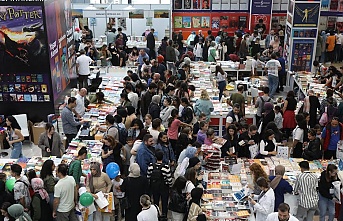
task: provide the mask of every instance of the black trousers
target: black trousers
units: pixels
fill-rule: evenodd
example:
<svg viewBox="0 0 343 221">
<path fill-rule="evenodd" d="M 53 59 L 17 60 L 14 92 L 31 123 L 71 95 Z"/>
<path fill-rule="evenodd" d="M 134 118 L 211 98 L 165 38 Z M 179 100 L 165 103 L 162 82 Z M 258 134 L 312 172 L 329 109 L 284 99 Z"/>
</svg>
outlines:
<svg viewBox="0 0 343 221">
<path fill-rule="evenodd" d="M 70 142 L 75 138 L 77 134 L 65 134 L 66 138 L 67 138 L 66 143 L 66 147 L 65 145 L 66 151 L 68 147 Z"/>
<path fill-rule="evenodd" d="M 279 90 L 282 91 L 283 91 L 283 86 L 285 85 L 285 81 L 286 75 L 284 74 L 279 74 Z"/>
<path fill-rule="evenodd" d="M 88 75 L 78 75 L 79 89 L 80 90 L 82 88 L 86 88 L 88 91 Z"/>
<path fill-rule="evenodd" d="M 324 159 L 330 160 L 331 158 L 336 159 L 336 150 L 327 150 L 325 151 L 324 152 Z"/>
<path fill-rule="evenodd" d="M 160 198 L 162 202 L 162 215 L 164 215 L 166 216 L 168 212 L 168 204 L 169 192 L 169 188 L 167 187 L 163 187 L 159 188 L 152 188 L 152 192 L 154 203 L 155 204 L 158 206 L 159 204 Z"/>
</svg>

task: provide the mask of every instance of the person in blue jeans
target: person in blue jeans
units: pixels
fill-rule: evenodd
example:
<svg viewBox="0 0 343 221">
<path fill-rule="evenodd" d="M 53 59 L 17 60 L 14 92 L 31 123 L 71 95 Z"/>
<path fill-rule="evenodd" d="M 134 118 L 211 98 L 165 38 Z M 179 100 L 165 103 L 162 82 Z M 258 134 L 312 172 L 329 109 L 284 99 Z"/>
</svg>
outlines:
<svg viewBox="0 0 343 221">
<path fill-rule="evenodd" d="M 18 159 L 22 157 L 22 142 L 24 139 L 24 138 L 21 132 L 21 128 L 18 123 L 16 119 L 12 116 L 8 116 L 6 119 L 7 128 L 8 128 L 7 136 L 6 138 L 8 142 L 12 149 L 11 155 L 11 159 Z"/>
<path fill-rule="evenodd" d="M 272 53 L 271 56 L 271 60 L 268 61 L 265 66 L 265 71 L 269 72 L 268 73 L 268 80 L 269 84 L 270 94 L 269 94 L 272 99 L 274 98 L 274 95 L 278 87 L 279 81 L 278 71 L 282 69 L 280 62 L 277 60 L 276 59 L 277 57 L 275 53 Z"/>
<path fill-rule="evenodd" d="M 220 101 L 223 95 L 223 91 L 225 90 L 226 86 L 227 73 L 220 67 L 222 66 L 217 65 L 215 69 L 215 74 L 216 78 L 219 91 L 219 101 Z"/>
<path fill-rule="evenodd" d="M 335 216 L 335 203 L 339 202 L 337 198 L 334 195 L 334 189 L 333 182 L 338 181 L 340 181 L 337 175 L 338 170 L 336 165 L 332 164 L 329 164 L 326 170 L 321 173 L 321 177 L 320 178 L 318 187 L 319 191 L 319 205 L 320 217 L 320 221 L 325 221 L 325 217 L 328 211 L 329 218 L 328 221 L 333 221 L 333 220 Z"/>
</svg>

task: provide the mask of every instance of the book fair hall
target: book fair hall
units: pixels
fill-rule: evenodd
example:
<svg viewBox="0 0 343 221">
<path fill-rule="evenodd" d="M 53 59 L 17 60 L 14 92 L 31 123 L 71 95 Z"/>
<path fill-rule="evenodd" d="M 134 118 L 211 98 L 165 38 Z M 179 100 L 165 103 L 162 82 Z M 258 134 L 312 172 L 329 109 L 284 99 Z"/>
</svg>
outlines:
<svg viewBox="0 0 343 221">
<path fill-rule="evenodd" d="M 0 0 L 0 221 L 339 221 L 343 220 L 343 0 L 58 0 Z"/>
</svg>

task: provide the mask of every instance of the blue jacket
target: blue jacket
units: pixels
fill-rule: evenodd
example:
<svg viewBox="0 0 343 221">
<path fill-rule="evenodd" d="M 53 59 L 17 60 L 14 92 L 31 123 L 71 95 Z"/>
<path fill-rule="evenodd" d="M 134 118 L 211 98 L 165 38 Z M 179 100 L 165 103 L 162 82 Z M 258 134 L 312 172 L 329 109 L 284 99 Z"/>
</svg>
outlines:
<svg viewBox="0 0 343 221">
<path fill-rule="evenodd" d="M 155 148 L 155 150 L 160 150 L 162 151 L 164 155 L 163 154 L 163 158 L 162 162 L 167 165 L 171 164 L 169 163 L 173 161 L 175 162 L 176 161 L 175 157 L 174 152 L 170 144 L 168 145 L 170 146 L 162 145 L 159 143 L 158 143 Z"/>
<path fill-rule="evenodd" d="M 141 175 L 146 177 L 149 164 L 152 163 L 156 163 L 155 152 L 154 154 L 153 150 L 148 148 L 143 142 L 140 146 L 138 151 L 137 154 L 136 161 L 137 163 L 140 167 L 140 171 Z"/>
<path fill-rule="evenodd" d="M 202 113 L 204 113 L 208 118 L 210 115 L 210 114 L 214 109 L 213 104 L 211 100 L 208 100 L 198 99 L 195 104 L 194 109 L 195 115 L 198 116 Z"/>
<path fill-rule="evenodd" d="M 278 185 L 274 190 L 275 199 L 274 210 L 276 213 L 278 210 L 278 208 L 281 203 L 284 203 L 284 194 L 287 193 L 291 193 L 293 190 L 292 186 L 285 180 L 283 179 L 282 178 L 280 182 Z M 276 177 L 274 176 L 270 176 L 269 179 L 271 181 Z"/>
</svg>

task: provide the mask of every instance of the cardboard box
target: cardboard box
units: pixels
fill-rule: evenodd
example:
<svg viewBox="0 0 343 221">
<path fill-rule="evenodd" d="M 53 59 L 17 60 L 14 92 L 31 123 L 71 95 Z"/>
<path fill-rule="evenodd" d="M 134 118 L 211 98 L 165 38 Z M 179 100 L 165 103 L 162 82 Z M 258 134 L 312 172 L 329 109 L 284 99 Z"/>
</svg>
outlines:
<svg viewBox="0 0 343 221">
<path fill-rule="evenodd" d="M 32 126 L 33 137 L 33 141 L 35 145 L 38 145 L 39 139 L 41 133 L 45 132 L 45 125 L 39 124 L 34 124 L 33 128 Z"/>
</svg>

